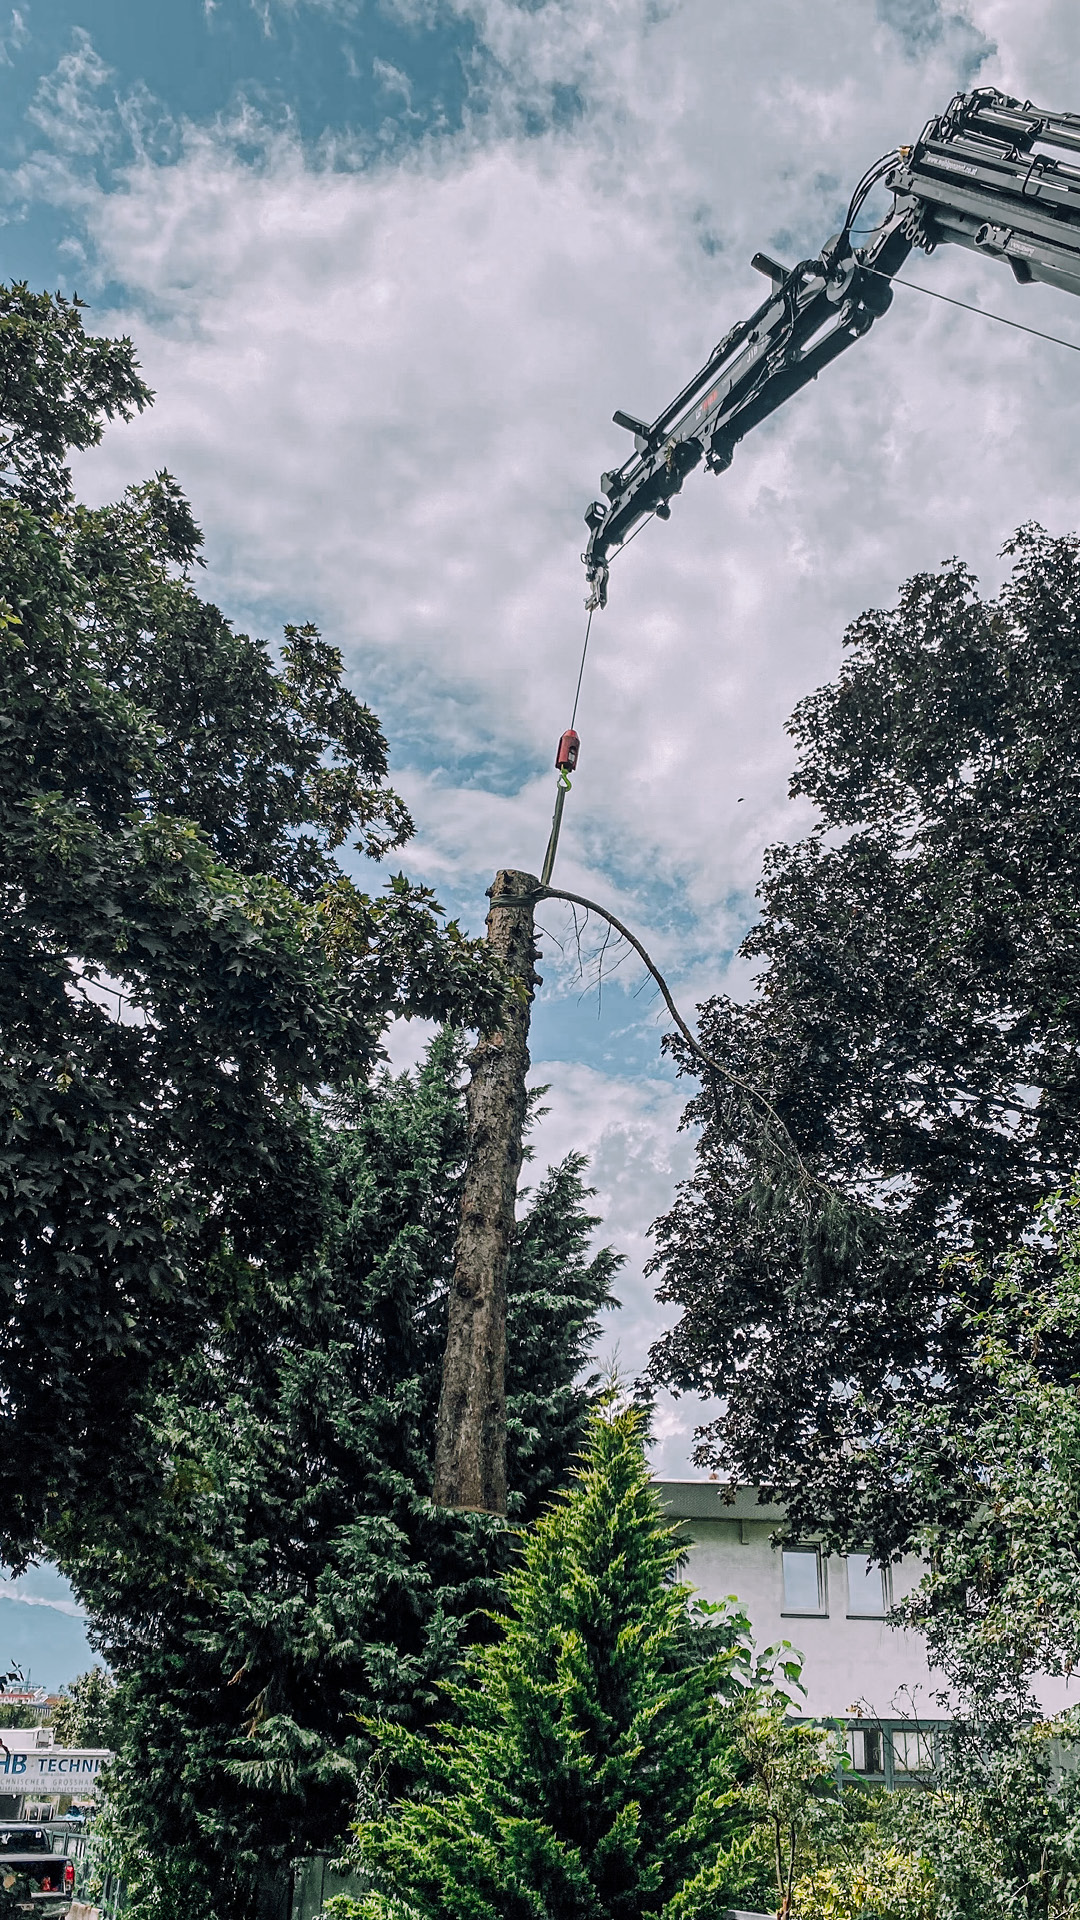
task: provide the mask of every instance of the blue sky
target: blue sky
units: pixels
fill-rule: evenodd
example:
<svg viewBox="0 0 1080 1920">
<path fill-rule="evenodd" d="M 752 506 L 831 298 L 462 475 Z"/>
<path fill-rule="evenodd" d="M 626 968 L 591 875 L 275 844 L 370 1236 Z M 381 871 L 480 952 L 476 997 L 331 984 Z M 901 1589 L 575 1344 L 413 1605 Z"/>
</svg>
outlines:
<svg viewBox="0 0 1080 1920">
<path fill-rule="evenodd" d="M 5 1668 L 18 1667 L 28 1683 L 54 1691 L 96 1662 L 88 1644 L 83 1611 L 68 1584 L 56 1570 L 48 1564 L 33 1568 L 16 1581 L 0 1580 L 0 1660 Z"/>
<path fill-rule="evenodd" d="M 466 73 L 476 60 L 476 36 L 468 22 L 364 7 L 250 4 L 248 0 L 172 0 L 158 7 L 131 0 L 93 0 L 91 5 L 71 5 L 68 0 L 31 0 L 10 10 L 0 44 L 0 153 L 8 170 L 34 155 L 63 105 L 65 82 L 78 70 L 100 114 L 121 106 L 107 142 L 94 151 L 83 148 L 84 164 L 105 185 L 143 149 L 165 164 L 176 157 L 181 124 L 228 121 L 250 111 L 265 125 L 292 129 L 310 148 L 340 140 L 372 156 L 428 134 L 459 129 L 470 83 Z M 33 197 L 24 200 L 16 193 L 8 207 L 19 219 L 16 271 L 69 291 L 77 275 L 63 245 L 70 224 Z"/>
<path fill-rule="evenodd" d="M 582 634 L 581 517 L 601 471 L 626 451 L 611 411 L 654 414 L 761 294 L 750 254 L 809 252 L 834 229 L 851 185 L 879 153 L 914 134 L 958 87 L 987 81 L 1050 106 L 1080 106 L 1080 11 L 1068 0 L 629 0 L 92 0 L 27 0 L 0 8 L 0 237 L 4 275 L 80 291 L 96 327 L 132 332 L 158 404 L 77 464 L 85 497 L 103 500 L 162 464 L 178 474 L 206 531 L 206 588 L 237 622 L 272 638 L 286 619 L 315 618 L 344 649 L 356 687 L 380 712 L 419 832 L 405 863 L 475 929 L 496 866 L 539 867 L 555 793 L 550 757 L 568 715 Z M 690 1010 L 706 992 L 751 990 L 735 950 L 749 922 L 764 847 L 809 824 L 785 793 L 792 755 L 783 722 L 797 699 L 835 671 L 845 625 L 915 571 L 959 551 L 992 583 L 1003 538 L 1023 518 L 1074 527 L 1079 381 L 1073 357 L 908 293 L 870 336 L 741 448 L 728 476 L 690 481 L 668 526 L 652 525 L 615 569 L 610 608 L 595 624 L 580 713 L 583 754 L 567 812 L 559 876 L 633 922 Z M 552 913 L 533 1037 L 535 1077 L 552 1085 L 536 1144 L 541 1162 L 578 1146 L 590 1153 L 607 1237 L 629 1254 L 613 1345 L 636 1367 L 662 1323 L 644 1272 L 649 1227 L 689 1162 L 654 1000 L 629 962 L 598 998 L 576 974 L 572 929 Z M 1048 289 L 1020 289 L 986 263 L 944 251 L 910 277 L 1080 339 L 1080 313 Z M 686 1472 L 696 1409 L 661 1405 L 659 1468 Z M 73 1616 L 0 1596 L 0 1623 L 46 1621 L 69 1635 Z M 37 1668 L 77 1658 L 43 1638 Z"/>
<path fill-rule="evenodd" d="M 22 122 L 40 88 L 48 89 L 66 56 L 88 42 L 109 79 L 105 83 L 121 97 L 144 99 L 162 157 L 174 151 L 170 130 L 182 118 L 198 121 L 233 114 L 241 103 L 250 103 L 272 122 L 293 124 L 309 144 L 335 134 L 383 146 L 414 131 L 459 128 L 470 85 L 466 70 L 478 57 L 478 39 L 470 21 L 433 10 L 381 9 L 369 6 L 251 5 L 248 0 L 170 0 L 169 6 L 151 7 L 134 0 L 93 0 L 91 5 L 71 4 L 71 0 L 30 0 L 11 10 L 4 38 L 5 68 L 0 90 L 11 156 L 31 151 L 36 137 Z"/>
</svg>

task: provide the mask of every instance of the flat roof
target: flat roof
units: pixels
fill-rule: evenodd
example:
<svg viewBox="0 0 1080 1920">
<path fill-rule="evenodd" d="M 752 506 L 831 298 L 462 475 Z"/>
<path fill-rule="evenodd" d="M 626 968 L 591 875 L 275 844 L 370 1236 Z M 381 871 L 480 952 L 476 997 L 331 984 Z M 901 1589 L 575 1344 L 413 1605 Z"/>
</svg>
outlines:
<svg viewBox="0 0 1080 1920">
<path fill-rule="evenodd" d="M 785 1519 L 785 1510 L 780 1504 L 761 1500 L 759 1488 L 749 1486 L 735 1487 L 722 1482 L 670 1480 L 657 1478 L 653 1482 L 665 1511 L 674 1519 L 755 1520 L 777 1525 Z"/>
</svg>

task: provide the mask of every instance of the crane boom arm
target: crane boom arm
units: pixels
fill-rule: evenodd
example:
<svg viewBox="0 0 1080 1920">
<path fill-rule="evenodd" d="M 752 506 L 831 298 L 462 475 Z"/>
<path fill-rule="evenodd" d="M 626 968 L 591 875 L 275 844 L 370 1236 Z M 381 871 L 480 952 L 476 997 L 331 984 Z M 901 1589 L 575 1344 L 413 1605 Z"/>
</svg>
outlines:
<svg viewBox="0 0 1080 1920">
<path fill-rule="evenodd" d="M 606 605 L 609 558 L 646 516 L 670 517 L 670 502 L 697 464 L 717 473 L 729 467 L 738 441 L 868 330 L 894 298 L 890 282 L 915 247 L 931 254 L 942 243 L 953 242 L 1007 263 L 1020 283 L 1040 281 L 1080 294 L 1080 166 L 1061 154 L 1080 154 L 1080 115 L 1048 113 L 989 88 L 955 96 L 944 114 L 928 122 L 915 146 L 895 149 L 870 168 L 856 189 L 843 227 L 815 257 L 786 269 L 759 253 L 751 263 L 771 280 L 770 294 L 754 313 L 727 332 L 698 373 L 651 424 L 619 411 L 614 422 L 634 434 L 634 453 L 622 466 L 600 476 L 602 494 L 585 513 L 590 538 L 584 555 L 591 607 Z M 853 249 L 850 236 L 861 206 L 879 181 L 893 194 L 893 208 L 865 247 Z"/>
</svg>

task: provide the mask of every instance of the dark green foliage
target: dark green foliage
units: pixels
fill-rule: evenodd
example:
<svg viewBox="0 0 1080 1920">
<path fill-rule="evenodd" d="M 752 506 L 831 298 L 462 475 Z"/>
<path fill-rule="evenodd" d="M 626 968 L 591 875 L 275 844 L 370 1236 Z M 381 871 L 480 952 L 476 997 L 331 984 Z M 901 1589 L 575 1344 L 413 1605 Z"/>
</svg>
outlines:
<svg viewBox="0 0 1080 1920">
<path fill-rule="evenodd" d="M 1076 1711 L 1047 1721 L 1038 1710 L 1036 1676 L 1075 1673 L 1080 1655 L 1080 1225 L 1075 1191 L 1046 1203 L 1020 1245 L 980 1276 L 967 1256 L 955 1281 L 961 1291 L 991 1304 L 967 1315 L 968 1349 L 977 1390 L 963 1407 L 931 1401 L 897 1409 L 888 1433 L 889 1454 L 911 1490 L 913 1507 L 930 1516 L 915 1537 L 927 1571 L 898 1612 L 923 1633 L 952 1724 L 938 1733 L 938 1766 L 917 1791 L 888 1796 L 876 1807 L 867 1858 L 881 1858 L 890 1844 L 929 1863 L 935 1920 L 1070 1919 L 1080 1904 L 1080 1725 Z M 824 1890 L 851 1882 L 834 1850 L 814 1880 Z"/>
<path fill-rule="evenodd" d="M 0 1705 L 0 1728 L 21 1728 L 30 1725 L 45 1724 L 49 1716 L 41 1706 L 32 1706 L 13 1702 Z M 12 1681 L 21 1679 L 22 1675 L 12 1675 Z"/>
<path fill-rule="evenodd" d="M 0 422 L 8 466 L 0 492 L 0 1546 L 17 1562 L 66 1503 L 113 1475 L 118 1501 L 130 1499 L 122 1465 L 133 1413 L 154 1367 L 187 1350 L 253 1274 L 282 1277 L 311 1255 L 323 1232 L 324 1181 L 308 1118 L 308 1097 L 370 1069 L 389 1013 L 480 1018 L 499 1006 L 500 989 L 486 954 L 441 923 L 432 894 L 398 878 L 374 901 L 344 878 L 333 853 L 347 838 L 376 853 L 408 836 L 408 815 L 382 784 L 387 750 L 374 715 L 343 687 L 341 657 L 309 627 L 288 630 L 281 665 L 195 594 L 188 572 L 200 540 L 177 484 L 165 473 L 102 510 L 71 505 L 62 450 L 94 443 L 105 420 L 146 402 L 127 343 L 87 340 L 76 308 L 17 288 L 0 291 Z"/>
<path fill-rule="evenodd" d="M 313 1139 L 330 1191 L 322 1259 L 301 1275 L 251 1287 L 161 1393 L 142 1429 L 141 1501 L 124 1514 L 91 1499 L 58 1530 L 53 1546 L 91 1612 L 95 1638 L 119 1679 L 120 1755 L 105 1816 L 111 1856 L 128 1885 L 133 1920 L 170 1920 L 179 1900 L 186 1920 L 228 1920 L 251 1913 L 255 1883 L 306 1851 L 332 1849 L 348 1822 L 367 1745 L 357 1715 L 379 1713 L 416 1728 L 430 1716 L 478 1608 L 496 1607 L 509 1540 L 502 1523 L 432 1507 L 429 1476 L 464 1140 L 459 1045 L 444 1035 L 418 1076 L 354 1086 Z M 511 1486 L 516 1507 L 531 1509 L 581 1442 L 590 1390 L 580 1379 L 619 1260 L 607 1249 L 589 1259 L 590 1217 L 576 1160 L 550 1173 L 523 1214 L 510 1282 Z M 526 1324 L 539 1301 L 546 1343 Z"/>
<path fill-rule="evenodd" d="M 457 1715 L 431 1740 L 385 1722 L 377 1731 L 390 1776 L 409 1786 L 408 1796 L 361 1821 L 359 1859 L 373 1873 L 376 1890 L 356 1910 L 368 1920 L 443 1920 L 452 1915 L 479 1920 L 637 1920 L 662 1913 L 685 1920 L 723 1910 L 727 1848 L 741 1824 L 730 1798 L 731 1724 L 722 1697 L 736 1694 L 746 1674 L 745 1622 L 733 1617 L 725 1648 L 709 1661 L 686 1663 L 683 1652 L 687 1591 L 671 1581 L 680 1549 L 663 1523 L 644 1459 L 641 1416 L 628 1412 L 594 1419 L 575 1483 L 527 1533 L 507 1587 L 511 1616 L 497 1640 L 470 1653 L 465 1680 L 449 1690 Z"/>
<path fill-rule="evenodd" d="M 583 1258 L 591 1230 L 601 1223 L 582 1204 L 592 1191 L 582 1187 L 586 1158 L 574 1152 L 548 1173 L 533 1194 L 522 1195 L 529 1204 L 519 1224 L 508 1290 L 507 1317 L 508 1477 L 510 1515 L 519 1522 L 534 1519 L 566 1477 L 567 1465 L 581 1445 L 583 1412 L 582 1375 L 590 1360 L 597 1332 L 596 1309 L 611 1299 L 608 1289 L 623 1258 L 604 1249 L 587 1266 Z"/>
<path fill-rule="evenodd" d="M 894 611 L 867 613 L 847 634 L 848 657 L 839 681 L 802 702 L 790 725 L 801 755 L 792 790 L 817 805 L 821 825 L 806 841 L 770 852 L 761 889 L 762 914 L 743 951 L 761 964 L 759 995 L 749 1007 L 716 998 L 702 1007 L 701 1036 L 708 1049 L 773 1102 L 808 1165 L 840 1198 L 830 1200 L 798 1175 L 759 1108 L 716 1081 L 690 1109 L 704 1127 L 697 1172 L 659 1227 L 660 1298 L 680 1306 L 682 1318 L 654 1355 L 660 1378 L 725 1398 L 725 1414 L 705 1436 L 705 1452 L 744 1479 L 784 1488 L 794 1522 L 893 1549 L 921 1516 L 883 1437 L 897 1408 L 932 1401 L 961 1422 L 983 1389 L 971 1363 L 968 1310 L 990 1298 L 989 1260 L 1025 1229 L 1037 1201 L 1070 1177 L 1080 1153 L 1080 543 L 1028 526 L 1011 543 L 1015 571 L 997 600 L 981 600 L 969 572 L 956 561 L 907 584 Z M 948 1254 L 977 1253 L 976 1269 L 946 1264 Z"/>
<path fill-rule="evenodd" d="M 31 292 L 26 283 L 0 287 L 0 467 L 5 489 L 36 513 L 46 513 L 70 499 L 70 482 L 66 464 L 69 449 L 84 450 L 99 443 L 106 419 L 130 419 L 153 399 L 138 373 L 131 341 L 96 338 L 83 333 L 79 301 Z"/>
<path fill-rule="evenodd" d="M 274 875 L 307 902 L 340 877 L 332 852 L 348 839 L 376 857 L 409 838 L 413 824 L 398 797 L 384 787 L 388 750 L 375 715 L 341 685 L 342 657 L 312 626 L 287 626 L 279 664 L 272 663 L 265 646 L 233 631 L 216 607 L 197 598 L 186 575 L 203 541 L 174 478 L 164 472 L 107 508 L 72 513 L 72 559 L 95 629 L 94 665 L 108 686 L 130 694 L 153 720 L 153 750 L 139 764 L 141 791 L 124 793 L 123 800 L 196 823 L 217 857 L 239 873 Z"/>
<path fill-rule="evenodd" d="M 1080 1902 L 1080 1773 L 1076 1723 L 976 1717 L 958 1720 L 943 1742 L 940 1771 L 917 1792 L 889 1795 L 877 1812 L 880 1832 L 919 1853 L 931 1864 L 936 1895 L 935 1920 L 1073 1920 Z"/>
</svg>

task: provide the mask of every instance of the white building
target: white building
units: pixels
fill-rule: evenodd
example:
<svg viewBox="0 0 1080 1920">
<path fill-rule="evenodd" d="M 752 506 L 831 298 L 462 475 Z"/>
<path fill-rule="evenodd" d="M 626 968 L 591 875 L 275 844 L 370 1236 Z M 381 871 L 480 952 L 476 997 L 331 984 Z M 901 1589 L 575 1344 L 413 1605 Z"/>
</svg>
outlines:
<svg viewBox="0 0 1080 1920">
<path fill-rule="evenodd" d="M 689 1556 L 681 1577 L 709 1601 L 736 1595 L 750 1618 L 759 1650 L 786 1640 L 803 1655 L 804 1715 L 813 1719 L 863 1720 L 869 1724 L 853 1736 L 852 1753 L 857 1770 L 877 1775 L 922 1769 L 928 1759 L 928 1743 L 919 1730 L 947 1715 L 938 1698 L 944 1680 L 929 1667 L 923 1637 L 888 1622 L 889 1608 L 913 1589 L 922 1575 L 922 1564 L 912 1555 L 884 1572 L 861 1554 L 827 1556 L 813 1539 L 776 1548 L 772 1539 L 785 1518 L 782 1507 L 760 1503 L 757 1488 L 740 1488 L 733 1498 L 715 1482 L 657 1481 L 657 1488 L 667 1513 L 684 1524 Z M 1058 1712 L 1080 1700 L 1080 1683 L 1046 1679 L 1036 1687 L 1044 1712 Z"/>
</svg>

